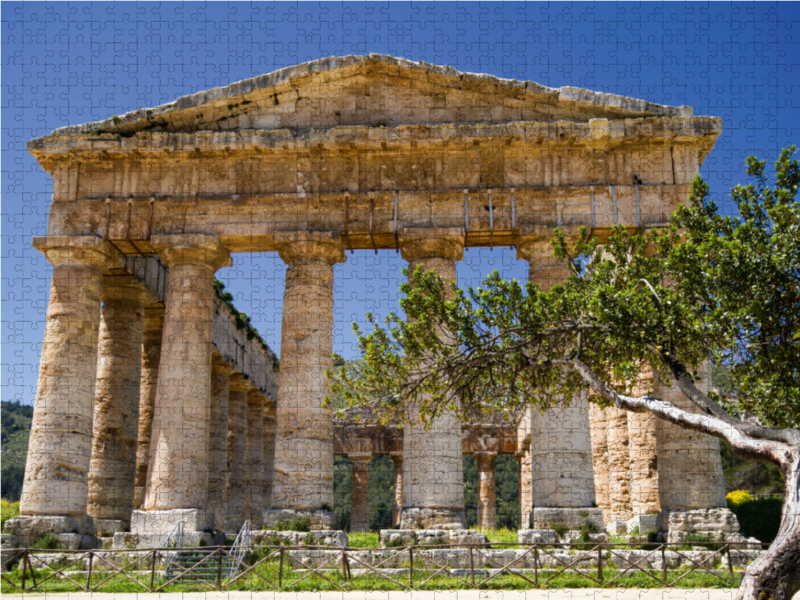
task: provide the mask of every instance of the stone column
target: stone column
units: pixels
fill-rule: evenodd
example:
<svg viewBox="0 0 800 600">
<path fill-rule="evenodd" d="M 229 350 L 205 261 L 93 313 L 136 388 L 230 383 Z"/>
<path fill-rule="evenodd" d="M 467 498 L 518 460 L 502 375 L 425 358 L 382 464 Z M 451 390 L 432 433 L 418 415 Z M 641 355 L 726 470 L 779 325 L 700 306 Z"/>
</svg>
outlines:
<svg viewBox="0 0 800 600">
<path fill-rule="evenodd" d="M 592 458 L 594 477 L 596 503 L 603 512 L 604 522 L 608 523 L 610 519 L 609 494 L 609 487 L 607 429 L 607 412 L 596 404 L 589 403 L 590 428 L 592 447 Z"/>
<path fill-rule="evenodd" d="M 97 361 L 97 345 L 101 297 L 102 275 L 113 263 L 114 251 L 107 242 L 93 236 L 51 236 L 33 238 L 33 246 L 42 251 L 53 266 L 51 288 L 21 501 L 21 516 L 5 524 L 7 529 L 24 538 L 31 532 L 26 527 L 42 516 L 50 517 L 50 529 L 55 533 L 78 531 L 82 533 L 93 533 L 92 519 L 87 514 L 88 474 L 90 468 L 93 406 Z"/>
<path fill-rule="evenodd" d="M 274 401 L 267 399 L 264 410 L 263 423 L 263 479 L 264 483 L 263 494 L 263 505 L 266 510 L 272 508 L 272 495 L 275 451 L 276 421 L 276 410 Z"/>
<path fill-rule="evenodd" d="M 352 463 L 351 511 L 350 532 L 366 532 L 370 531 L 369 517 L 369 467 L 372 456 L 368 453 L 352 453 L 348 455 Z"/>
<path fill-rule="evenodd" d="M 497 452 L 480 451 L 473 453 L 477 463 L 478 488 L 477 513 L 478 525 L 483 529 L 496 529 L 497 525 L 496 497 L 495 484 L 495 461 L 497 456 Z"/>
<path fill-rule="evenodd" d="M 215 271 L 223 266 L 230 265 L 229 253 L 217 236 L 201 234 L 154 235 L 150 242 L 159 252 L 169 271 L 161 358 L 151 437 L 150 463 L 143 511 L 134 512 L 130 529 L 138 533 L 169 533 L 178 521 L 183 521 L 184 531 L 206 532 L 214 526 L 214 515 L 207 511 L 207 467 L 209 460 L 209 430 L 212 347 L 212 323 L 215 293 L 213 287 Z"/>
<path fill-rule="evenodd" d="M 529 529 L 532 525 L 531 520 L 533 511 L 532 494 L 531 465 L 531 456 L 528 448 L 514 454 L 519 464 L 519 486 L 520 508 L 520 529 Z"/>
<path fill-rule="evenodd" d="M 228 434 L 230 377 L 234 371 L 234 367 L 220 357 L 214 356 L 212 364 L 209 453 L 209 460 L 207 484 L 208 488 L 208 510 L 214 513 L 214 531 L 224 532 L 225 519 L 227 512 L 227 473 L 228 453 L 227 440 Z"/>
<path fill-rule="evenodd" d="M 328 393 L 329 385 L 325 371 L 332 369 L 333 281 L 333 265 L 345 259 L 342 244 L 337 235 L 314 233 L 281 238 L 280 256 L 287 264 L 281 339 L 281 360 L 277 407 L 277 428 L 274 467 L 272 508 L 264 513 L 264 526 L 295 517 L 310 518 L 313 529 L 325 529 L 334 527 L 333 500 L 333 416 L 330 410 L 322 407 L 323 400 Z"/>
<path fill-rule="evenodd" d="M 447 412 L 434 419 L 429 428 L 423 426 L 413 408 L 404 427 L 403 496 L 400 524 L 401 529 L 431 528 L 436 529 L 462 529 L 466 527 L 463 488 L 462 431 L 461 422 L 455 414 Z M 456 281 L 456 261 L 463 259 L 463 230 L 435 230 L 405 231 L 400 243 L 402 257 L 409 262 L 408 269 L 411 279 L 417 267 L 421 267 L 424 271 L 433 271 L 447 281 Z"/>
<path fill-rule="evenodd" d="M 610 522 L 617 521 L 627 521 L 632 517 L 631 504 L 631 482 L 627 411 L 612 406 L 606 409 L 608 461 L 608 479 Z"/>
<path fill-rule="evenodd" d="M 391 452 L 390 456 L 393 462 L 393 491 L 392 514 L 392 527 L 396 529 L 399 525 L 399 521 L 402 504 L 403 468 L 403 456 L 402 452 Z"/>
<path fill-rule="evenodd" d="M 533 513 L 531 525 L 535 528 L 546 528 L 550 523 L 559 522 L 576 529 L 587 519 L 601 527 L 603 522 L 602 511 L 595 507 L 595 497 L 588 404 L 585 395 L 572 397 L 567 404 L 542 411 L 533 410 L 531 426 L 531 460 Z M 540 286 L 543 291 L 547 291 L 568 277 L 569 273 L 566 267 L 556 261 L 548 239 L 544 240 L 530 237 L 520 242 L 517 247 L 517 258 L 529 260 L 529 281 Z"/>
<path fill-rule="evenodd" d="M 247 455 L 247 393 L 251 385 L 238 373 L 231 376 L 229 380 L 228 424 L 227 441 L 227 481 L 226 492 L 227 508 L 224 525 L 224 533 L 234 535 L 238 533 L 245 520 L 246 495 Z"/>
<path fill-rule="evenodd" d="M 94 402 L 92 453 L 88 489 L 88 514 L 93 517 L 97 534 L 103 536 L 127 530 L 134 505 L 137 444 L 138 438 L 144 308 L 146 291 L 133 276 L 112 276 L 106 275 L 103 280 L 101 320 L 99 329 L 97 375 Z"/>
<path fill-rule="evenodd" d="M 145 308 L 144 314 L 143 338 L 141 354 L 141 377 L 139 407 L 139 418 L 137 447 L 134 509 L 140 509 L 144 502 L 147 474 L 149 463 L 149 452 L 160 359 L 164 319 L 164 308 L 158 304 Z"/>
<path fill-rule="evenodd" d="M 260 528 L 262 519 L 261 514 L 264 509 L 263 486 L 263 419 L 265 396 L 255 389 L 251 389 L 248 393 L 247 402 L 247 437 L 246 444 L 247 464 L 246 487 L 246 504 L 245 513 L 246 517 L 254 528 Z"/>
</svg>

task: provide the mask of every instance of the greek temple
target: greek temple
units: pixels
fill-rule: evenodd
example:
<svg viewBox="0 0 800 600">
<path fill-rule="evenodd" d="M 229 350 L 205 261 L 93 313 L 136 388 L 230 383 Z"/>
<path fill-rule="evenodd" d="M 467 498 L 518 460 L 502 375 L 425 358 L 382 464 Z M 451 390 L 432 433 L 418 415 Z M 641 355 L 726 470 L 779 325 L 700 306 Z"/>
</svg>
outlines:
<svg viewBox="0 0 800 600">
<path fill-rule="evenodd" d="M 37 393 L 19 517 L 12 521 L 22 541 L 43 531 L 131 539 L 141 547 L 157 547 L 179 521 L 190 541 L 210 540 L 216 531 L 234 535 L 246 520 L 265 530 L 293 517 L 309 518 L 313 529 L 336 529 L 333 508 L 334 455 L 348 455 L 353 463 L 351 531 L 369 530 L 369 461 L 384 454 L 394 461 L 395 529 L 465 529 L 462 455 L 473 454 L 478 464 L 478 521 L 483 528 L 496 526 L 494 466 L 498 454 L 514 454 L 520 467 L 520 529 L 543 529 L 556 522 L 578 527 L 588 518 L 600 527 L 638 519 L 643 531 L 661 523 L 704 522 L 709 530 L 729 528 L 718 440 L 656 419 L 573 399 L 568 407 L 467 424 L 446 413 L 428 429 L 415 423 L 400 428 L 370 419 L 336 419 L 322 403 L 329 390 L 325 371 L 332 368 L 334 265 L 361 251 L 396 250 L 412 270 L 419 265 L 453 281 L 466 248 L 511 246 L 529 266 L 529 280 L 547 289 L 567 276 L 549 250 L 555 226 L 574 237 L 582 225 L 602 241 L 618 223 L 632 232 L 665 225 L 721 132 L 721 119 L 693 115 L 693 110 L 571 87 L 553 88 L 380 55 L 320 59 L 103 121 L 66 127 L 29 142 L 28 149 L 54 180 L 46 234 L 31 241 L 53 267 Z M 241 325 L 214 287 L 216 271 L 231 264 L 232 254 L 275 253 L 287 264 L 279 357 Z M 676 388 L 663 388 L 656 393 L 684 408 L 692 405 Z"/>
</svg>

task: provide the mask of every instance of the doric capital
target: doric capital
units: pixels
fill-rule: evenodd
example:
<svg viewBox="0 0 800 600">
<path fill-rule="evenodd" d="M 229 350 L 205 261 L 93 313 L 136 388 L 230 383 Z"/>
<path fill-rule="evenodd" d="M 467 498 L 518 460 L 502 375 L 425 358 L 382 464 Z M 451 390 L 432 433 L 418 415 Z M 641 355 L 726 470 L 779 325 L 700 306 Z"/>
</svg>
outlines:
<svg viewBox="0 0 800 600">
<path fill-rule="evenodd" d="M 215 375 L 229 377 L 235 372 L 235 366 L 232 364 L 225 358 L 215 352 L 212 356 L 212 374 Z"/>
<path fill-rule="evenodd" d="M 92 267 L 104 272 L 120 266 L 121 256 L 108 241 L 96 236 L 88 235 L 86 236 L 38 236 L 33 238 L 32 245 L 43 253 L 49 262 L 55 267 L 72 265 L 77 266 Z"/>
<path fill-rule="evenodd" d="M 150 241 L 159 253 L 165 264 L 169 267 L 185 264 L 197 264 L 208 265 L 215 271 L 222 267 L 231 266 L 232 262 L 229 251 L 220 240 L 219 236 L 212 234 L 167 234 L 152 236 Z"/>
<path fill-rule="evenodd" d="M 289 265 L 298 262 L 308 260 L 317 260 L 325 262 L 331 265 L 345 261 L 344 246 L 338 233 L 334 232 L 278 232 L 273 237 L 279 248 L 278 252 L 281 259 Z"/>
<path fill-rule="evenodd" d="M 354 452 L 352 453 L 348 453 L 348 456 L 353 463 L 369 463 L 372 458 L 372 454 L 368 452 Z"/>
<path fill-rule="evenodd" d="M 103 279 L 102 292 L 102 302 L 123 302 L 131 304 L 136 304 L 145 305 L 152 294 L 145 288 L 143 284 L 131 275 L 125 274 L 123 275 L 105 275 Z"/>
<path fill-rule="evenodd" d="M 460 228 L 407 228 L 400 231 L 399 242 L 402 258 L 410 262 L 432 258 L 445 258 L 455 262 L 463 259 L 464 239 L 464 230 Z"/>
<path fill-rule="evenodd" d="M 266 395 L 260 390 L 256 388 L 251 387 L 247 393 L 247 400 L 249 405 L 260 407 L 264 407 L 266 400 Z"/>
<path fill-rule="evenodd" d="M 474 451 L 473 455 L 475 459 L 479 464 L 483 462 L 487 462 L 492 463 L 497 457 L 499 452 L 493 451 Z"/>
<path fill-rule="evenodd" d="M 233 373 L 230 377 L 229 386 L 230 391 L 242 392 L 248 392 L 252 386 L 249 381 L 245 379 L 241 373 Z"/>
</svg>

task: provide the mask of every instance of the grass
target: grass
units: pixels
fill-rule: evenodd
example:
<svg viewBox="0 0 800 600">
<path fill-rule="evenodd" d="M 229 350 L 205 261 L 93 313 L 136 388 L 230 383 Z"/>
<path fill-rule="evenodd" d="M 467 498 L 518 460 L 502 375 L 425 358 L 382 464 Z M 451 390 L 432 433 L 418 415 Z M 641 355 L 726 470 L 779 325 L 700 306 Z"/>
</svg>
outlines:
<svg viewBox="0 0 800 600">
<path fill-rule="evenodd" d="M 333 583 L 315 574 L 307 577 L 305 572 L 292 567 L 285 557 L 281 591 L 315 591 L 338 590 L 337 583 L 352 591 L 387 591 L 404 588 L 372 572 L 345 583 L 341 569 L 324 572 Z M 488 590 L 581 588 L 598 587 L 597 583 L 577 573 L 565 572 L 553 577 L 555 570 L 540 571 L 538 587 L 514 575 L 500 575 L 481 587 Z M 273 586 L 261 579 L 259 575 L 277 585 L 279 564 L 277 555 L 239 580 L 227 587 L 227 591 L 274 591 Z M 472 588 L 469 575 L 463 581 L 455 577 L 437 576 L 422 586 L 423 581 L 433 573 L 431 566 L 415 560 L 413 583 L 415 589 L 428 590 L 456 590 Z M 721 579 L 707 573 L 694 571 L 675 585 L 682 588 L 726 588 L 730 585 L 725 576 Z M 627 574 L 614 581 L 613 588 L 661 588 L 659 581 L 640 572 Z M 122 575 L 116 575 L 93 591 L 112 593 L 145 592 L 143 588 Z M 34 590 L 38 593 L 78 591 L 78 586 L 70 581 L 53 577 Z M 183 583 L 179 581 L 169 585 L 164 591 L 177 592 L 210 591 L 210 586 L 191 582 Z M 4 578 L 0 592 L 5 593 L 19 592 L 11 584 L 21 585 L 21 568 L 17 566 Z M 150 582 L 150 572 L 142 568 L 142 573 L 128 573 L 147 587 Z M 108 577 L 108 573 L 94 572 L 91 579 L 93 585 L 100 584 Z M 35 570 L 37 582 L 53 573 L 51 569 L 44 568 Z M 407 585 L 409 580 L 407 572 L 392 574 L 393 578 Z M 609 566 L 604 571 L 606 582 L 620 571 Z M 669 578 L 672 582 L 689 569 L 669 571 Z M 87 575 L 83 572 L 74 576 L 77 582 L 85 583 Z M 156 588 L 167 581 L 157 575 L 155 581 Z M 735 585 L 739 584 L 742 576 L 740 572 L 735 574 Z M 661 579 L 661 571 L 650 571 L 654 577 Z M 26 584 L 28 589 L 32 583 L 29 570 Z M 476 571 L 476 584 L 480 579 L 481 573 Z M 533 579 L 533 573 L 525 573 L 528 578 Z M 589 572 L 593 577 L 597 573 L 590 568 Z M 351 562 L 351 570 L 359 567 Z"/>
<path fill-rule="evenodd" d="M 308 532 L 310 531 L 310 518 L 305 518 L 299 519 L 294 517 L 288 521 L 284 521 L 276 522 L 270 529 L 277 531 L 285 531 Z"/>
<path fill-rule="evenodd" d="M 6 521 L 19 515 L 20 510 L 20 506 L 19 502 L 11 502 L 3 498 L 0 502 L 0 527 L 4 527 Z"/>
<path fill-rule="evenodd" d="M 516 544 L 518 541 L 517 531 L 513 531 L 506 528 L 496 529 L 483 529 L 477 526 L 473 526 L 471 529 L 480 533 L 486 536 L 490 542 L 497 543 L 509 543 Z"/>
<path fill-rule="evenodd" d="M 348 533 L 348 546 L 351 548 L 379 548 L 380 546 L 379 534 L 376 532 L 370 532 L 366 533 Z"/>
</svg>

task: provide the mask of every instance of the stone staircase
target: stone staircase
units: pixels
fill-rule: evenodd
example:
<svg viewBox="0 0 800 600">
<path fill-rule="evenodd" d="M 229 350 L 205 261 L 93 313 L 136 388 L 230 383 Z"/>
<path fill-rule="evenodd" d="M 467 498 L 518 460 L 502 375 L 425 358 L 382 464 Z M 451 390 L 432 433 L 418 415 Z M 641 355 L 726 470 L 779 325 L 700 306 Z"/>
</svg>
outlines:
<svg viewBox="0 0 800 600">
<path fill-rule="evenodd" d="M 180 582 L 215 581 L 219 573 L 221 582 L 227 580 L 231 575 L 232 568 L 238 572 L 238 561 L 230 556 L 223 556 L 220 564 L 219 556 L 215 556 L 200 564 L 205 559 L 215 552 L 214 548 L 200 548 L 196 549 L 178 551 L 168 563 L 165 574 L 168 580 L 180 576 Z M 188 573 L 182 572 L 189 569 Z"/>
</svg>

